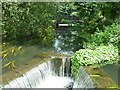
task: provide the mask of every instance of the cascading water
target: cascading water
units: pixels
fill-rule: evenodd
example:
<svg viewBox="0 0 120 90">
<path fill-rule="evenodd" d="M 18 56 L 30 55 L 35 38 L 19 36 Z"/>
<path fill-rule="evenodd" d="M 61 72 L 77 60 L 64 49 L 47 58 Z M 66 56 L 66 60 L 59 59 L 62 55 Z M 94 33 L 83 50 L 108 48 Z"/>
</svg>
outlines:
<svg viewBox="0 0 120 90">
<path fill-rule="evenodd" d="M 54 46 L 57 50 L 58 51 L 62 50 L 61 49 L 59 46 L 60 42 L 61 41 L 56 38 L 55 40 L 55 44 Z"/>
<path fill-rule="evenodd" d="M 63 73 L 63 77 L 64 75 L 65 70 L 64 72 L 65 69 L 65 65 L 66 59 L 65 58 L 62 59 L 63 61 L 62 60 L 63 64 L 63 71 L 62 69 Z"/>
<path fill-rule="evenodd" d="M 88 75 L 83 68 L 84 67 L 80 67 L 80 69 L 78 71 L 75 81 L 73 81 L 71 71 L 71 59 L 66 57 L 57 58 L 53 57 L 52 56 L 51 60 L 49 60 L 45 62 L 44 62 L 38 66 L 29 71 L 20 77 L 10 82 L 6 85 L 2 85 L 3 90 L 5 88 L 64 88 L 69 89 L 73 88 L 73 89 L 74 90 L 74 88 L 91 88 L 95 88 L 95 87 L 92 81 L 89 77 Z"/>
<path fill-rule="evenodd" d="M 82 66 L 81 66 L 78 71 L 75 82 L 74 83 L 73 89 L 74 88 L 95 88 L 95 87 L 92 81 L 88 75 L 85 71 Z"/>
<path fill-rule="evenodd" d="M 70 71 L 70 67 L 67 68 L 66 65 L 70 63 L 70 59 L 62 58 L 63 59 L 57 58 L 53 58 L 49 61 L 45 62 L 41 64 L 37 67 L 36 67 L 29 71 L 27 73 L 20 77 L 12 81 L 8 84 L 4 86 L 3 84 L 3 88 L 65 88 L 69 87 L 72 82 L 73 82 L 72 78 L 67 76 L 67 75 L 71 74 L 69 73 Z M 61 69 L 62 67 L 62 71 L 61 73 Z"/>
</svg>

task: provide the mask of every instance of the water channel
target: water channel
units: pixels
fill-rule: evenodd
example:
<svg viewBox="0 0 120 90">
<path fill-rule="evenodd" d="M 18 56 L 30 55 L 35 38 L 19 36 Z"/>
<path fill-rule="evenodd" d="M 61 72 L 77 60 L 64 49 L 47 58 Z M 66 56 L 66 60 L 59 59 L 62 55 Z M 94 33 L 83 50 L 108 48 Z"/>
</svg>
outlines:
<svg viewBox="0 0 120 90">
<path fill-rule="evenodd" d="M 31 81 L 29 80 L 25 81 L 21 81 L 24 79 L 19 78 L 16 80 L 14 80 L 7 85 L 3 87 L 6 88 L 25 88 L 29 87 L 34 88 L 65 88 L 69 87 L 69 88 L 73 86 L 73 81 L 70 66 L 71 68 L 71 63 L 69 58 L 68 57 L 66 58 L 67 55 L 73 56 L 72 55 L 77 49 L 78 51 L 80 47 L 76 45 L 79 42 L 77 41 L 76 43 L 75 38 L 77 37 L 73 36 L 72 36 L 71 32 L 66 29 L 56 29 L 54 33 L 54 37 L 55 37 L 53 45 L 49 46 L 31 45 L 26 45 L 22 46 L 23 51 L 24 50 L 23 54 L 19 55 L 15 57 L 10 57 L 2 60 L 2 63 L 3 65 L 9 62 L 14 60 L 16 61 L 15 64 L 18 68 L 19 67 L 27 62 L 28 62 L 33 59 L 38 58 L 53 58 L 51 54 L 50 56 L 51 53 L 56 54 L 55 57 L 58 54 L 59 58 L 57 58 L 62 60 L 62 62 L 60 66 L 58 66 L 58 65 L 53 68 L 54 64 L 48 66 L 48 62 L 44 64 L 42 65 L 44 66 L 39 66 L 42 68 L 32 69 L 34 70 L 27 72 L 32 75 L 32 72 L 36 73 L 38 75 L 39 79 L 40 81 L 39 81 L 37 83 L 36 79 L 34 80 L 35 76 L 36 77 L 34 73 L 33 81 L 35 81 L 33 85 L 33 83 L 30 84 Z M 2 70 L 2 74 L 5 74 L 7 72 L 11 71 L 11 70 L 7 68 L 3 68 Z M 25 78 L 31 78 L 28 74 L 24 74 L 23 77 L 26 80 Z M 19 46 L 10 45 L 5 49 L 9 48 L 14 47 L 18 48 Z M 20 83 L 24 82 L 25 83 L 19 86 L 14 83 Z M 42 75 L 38 72 L 38 69 L 42 71 L 44 74 L 41 76 Z M 45 67 L 46 72 L 44 73 L 44 71 L 40 69 L 44 68 L 45 66 L 46 68 Z M 56 69 L 59 68 L 58 69 L 56 74 L 56 70 L 54 72 L 54 69 Z M 40 82 L 41 80 L 42 82 L 42 84 L 39 84 L 39 82 Z M 46 54 L 44 57 L 43 53 L 47 53 Z M 46 73 L 50 75 L 48 75 L 46 77 Z M 64 55 L 60 55 L 59 57 L 59 54 L 63 54 Z M 50 60 L 51 62 L 53 61 L 51 60 Z M 59 61 L 58 63 L 60 63 Z M 29 85 L 28 83 L 29 81 Z M 51 85 L 50 83 L 51 81 Z"/>
<path fill-rule="evenodd" d="M 27 46 L 26 45 L 22 46 L 22 48 L 24 51 L 24 53 L 18 56 L 14 57 L 10 57 L 6 59 L 3 59 L 2 62 L 3 65 L 8 62 L 14 60 L 16 61 L 15 64 L 18 67 L 36 58 L 49 58 L 52 60 L 45 62 L 34 68 L 25 74 L 23 74 L 23 76 L 14 80 L 4 87 L 5 88 L 73 88 L 71 87 L 78 88 L 76 87 L 81 88 L 90 87 L 94 88 L 94 86 L 91 80 L 89 79 L 87 74 L 83 72 L 85 71 L 81 68 L 79 74 L 81 74 L 82 75 L 78 75 L 78 81 L 74 82 L 72 78 L 72 75 L 70 71 L 71 70 L 70 68 L 71 64 L 70 59 L 74 52 L 78 50 L 84 47 L 82 47 L 82 42 L 77 40 L 77 38 L 69 31 L 65 28 L 66 29 L 56 29 L 54 33 L 54 38 L 55 36 L 54 43 L 50 46 L 31 45 Z M 117 83 L 118 81 L 118 74 L 116 74 L 117 70 L 116 65 L 112 66 L 113 65 L 108 65 L 103 67 L 102 67 L 104 71 L 108 73 L 111 78 Z M 3 74 L 11 70 L 7 68 L 3 68 L 2 73 Z M 107 70 L 113 69 L 113 67 L 115 68 L 115 72 L 111 72 Z M 15 47 L 20 47 L 11 45 L 6 48 Z M 55 60 L 53 63 L 53 59 L 55 59 Z M 58 56 L 59 57 L 54 57 L 54 56 Z M 45 53 L 45 55 L 42 54 Z M 56 61 L 58 61 L 58 62 L 54 62 Z M 80 43 L 81 43 L 81 44 L 77 44 Z M 60 55 L 63 54 L 65 55 Z M 79 37 L 78 39 L 80 39 Z M 52 52 L 52 56 L 51 54 Z M 40 71 L 42 72 L 39 72 Z M 82 78 L 79 78 L 80 77 Z M 79 81 L 80 80 L 82 81 Z M 43 83 L 40 83 L 41 82 Z"/>
<path fill-rule="evenodd" d="M 56 30 L 54 33 L 54 37 L 55 37 L 53 45 L 52 43 L 51 46 L 35 45 L 26 45 L 22 46 L 23 51 L 24 50 L 23 54 L 19 55 L 15 57 L 14 56 L 12 57 L 6 58 L 8 59 L 3 59 L 2 62 L 3 66 L 5 63 L 9 63 L 7 62 L 15 60 L 15 62 L 16 60 L 15 65 L 20 66 L 18 65 L 23 64 L 34 58 L 36 58 L 40 56 L 37 54 L 44 52 L 52 52 L 66 54 L 72 54 L 76 51 L 80 49 L 80 46 L 76 43 L 80 43 L 79 42 L 74 40 L 76 40 L 75 38 L 77 37 L 73 36 L 72 36 L 71 32 L 65 29 L 63 30 Z M 5 49 L 9 48 L 14 47 L 18 48 L 20 46 L 10 45 L 6 48 Z M 2 73 L 6 72 L 7 70 L 7 68 L 4 68 L 2 71 Z"/>
</svg>

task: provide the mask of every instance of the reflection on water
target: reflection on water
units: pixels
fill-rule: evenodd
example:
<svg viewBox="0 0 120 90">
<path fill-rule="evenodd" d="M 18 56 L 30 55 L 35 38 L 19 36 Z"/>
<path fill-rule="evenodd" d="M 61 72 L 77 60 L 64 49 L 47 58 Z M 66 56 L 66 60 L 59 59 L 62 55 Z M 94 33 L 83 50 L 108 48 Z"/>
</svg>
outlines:
<svg viewBox="0 0 120 90">
<path fill-rule="evenodd" d="M 70 31 L 67 30 L 67 27 L 66 29 L 60 30 L 55 30 L 54 34 L 55 40 L 54 38 L 54 43 L 46 45 L 39 45 L 41 44 L 35 45 L 23 45 L 22 48 L 24 51 L 25 52 L 21 55 L 14 56 L 10 56 L 7 58 L 2 60 L 2 66 L 11 61 L 15 61 L 15 65 L 18 66 L 21 64 L 23 64 L 27 62 L 28 61 L 29 61 L 34 58 L 34 55 L 38 54 L 36 53 L 45 52 L 56 52 L 65 54 L 74 53 L 75 51 L 80 49 L 81 45 L 77 44 L 81 41 L 77 41 L 76 37 L 72 35 Z M 18 48 L 20 46 L 16 45 L 9 45 L 8 47 L 4 47 L 3 50 L 6 50 L 7 48 L 16 47 Z M 3 68 L 2 71 L 3 73 L 9 70 L 7 66 L 6 68 Z"/>
<path fill-rule="evenodd" d="M 118 67 L 119 69 L 118 65 L 114 64 L 107 64 L 106 66 L 100 67 L 112 78 L 115 82 L 115 83 L 119 84 L 117 83 L 120 82 L 120 81 L 117 80 L 119 80 L 118 77 Z"/>
<path fill-rule="evenodd" d="M 77 51 L 78 50 L 83 48 L 83 44 L 82 39 L 83 38 L 77 37 L 74 35 L 72 35 L 72 32 L 67 30 L 68 29 L 64 30 L 65 29 L 61 30 L 56 30 L 55 35 L 56 40 L 55 38 L 56 42 L 55 40 L 55 46 L 58 52 L 63 53 L 73 53 Z"/>
<path fill-rule="evenodd" d="M 15 63 L 16 66 L 20 66 L 18 65 L 23 64 L 33 59 L 35 55 L 39 54 L 37 53 L 46 52 L 56 52 L 66 54 L 73 53 L 81 48 L 83 48 L 82 38 L 74 36 L 73 34 L 72 36 L 72 33 L 66 29 L 67 30 L 56 30 L 54 33 L 54 38 L 55 36 L 54 43 L 51 45 L 46 46 L 40 45 L 33 45 L 27 46 L 27 45 L 22 46 L 22 48 L 24 51 L 25 52 L 21 55 L 18 55 L 15 57 L 12 56 L 2 60 L 2 65 L 4 65 L 9 62 L 11 61 L 15 61 L 13 60 L 17 61 Z M 112 64 L 111 65 L 107 65 L 101 68 L 116 82 L 117 84 L 118 82 L 118 67 L 117 69 L 116 65 Z M 4 73 L 9 70 L 7 66 L 6 68 L 4 68 L 2 69 L 2 73 Z M 5 48 L 2 49 L 6 49 L 12 47 L 20 47 L 18 46 L 10 45 L 12 46 L 9 46 Z M 52 79 L 59 80 L 57 79 L 63 80 L 60 78 L 55 78 L 53 77 L 48 79 Z M 46 81 L 45 83 L 46 83 L 50 81 Z M 63 73 L 64 75 L 64 72 Z"/>
</svg>

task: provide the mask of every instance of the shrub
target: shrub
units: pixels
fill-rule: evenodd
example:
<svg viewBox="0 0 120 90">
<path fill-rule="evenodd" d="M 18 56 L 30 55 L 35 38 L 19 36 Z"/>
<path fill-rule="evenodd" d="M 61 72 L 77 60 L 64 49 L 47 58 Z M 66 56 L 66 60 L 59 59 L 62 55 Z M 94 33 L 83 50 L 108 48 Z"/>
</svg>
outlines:
<svg viewBox="0 0 120 90">
<path fill-rule="evenodd" d="M 118 57 L 118 48 L 113 46 L 114 45 L 110 45 L 108 46 L 101 46 L 95 49 L 96 50 L 84 49 L 80 49 L 80 50 L 76 52 L 72 58 L 72 64 L 71 71 L 73 75 L 73 76 L 75 80 L 75 77 L 80 66 L 85 66 L 94 64 L 99 63 L 110 61 L 115 61 Z"/>
<path fill-rule="evenodd" d="M 88 48 L 92 48 L 96 46 L 105 45 L 113 44 L 115 46 L 119 45 L 118 44 L 118 23 L 113 23 L 112 25 L 108 26 L 104 26 L 104 30 L 101 30 L 97 28 L 97 31 L 93 34 L 91 34 L 91 38 L 87 41 L 89 42 L 84 42 L 84 47 Z"/>
</svg>

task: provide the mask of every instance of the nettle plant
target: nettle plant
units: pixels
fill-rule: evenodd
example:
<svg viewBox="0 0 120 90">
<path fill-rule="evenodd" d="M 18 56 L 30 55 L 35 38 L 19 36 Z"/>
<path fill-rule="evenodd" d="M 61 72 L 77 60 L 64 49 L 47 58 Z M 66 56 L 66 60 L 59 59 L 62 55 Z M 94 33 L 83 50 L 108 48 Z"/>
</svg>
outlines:
<svg viewBox="0 0 120 90">
<path fill-rule="evenodd" d="M 95 49 L 96 50 L 85 49 L 81 49 L 75 53 L 73 57 L 72 58 L 72 64 L 71 71 L 73 75 L 74 80 L 77 73 L 80 66 L 88 66 L 94 64 L 100 64 L 106 62 L 112 62 L 117 60 L 118 56 L 118 48 L 113 46 L 114 45 L 110 45 L 108 46 L 101 46 Z"/>
</svg>

